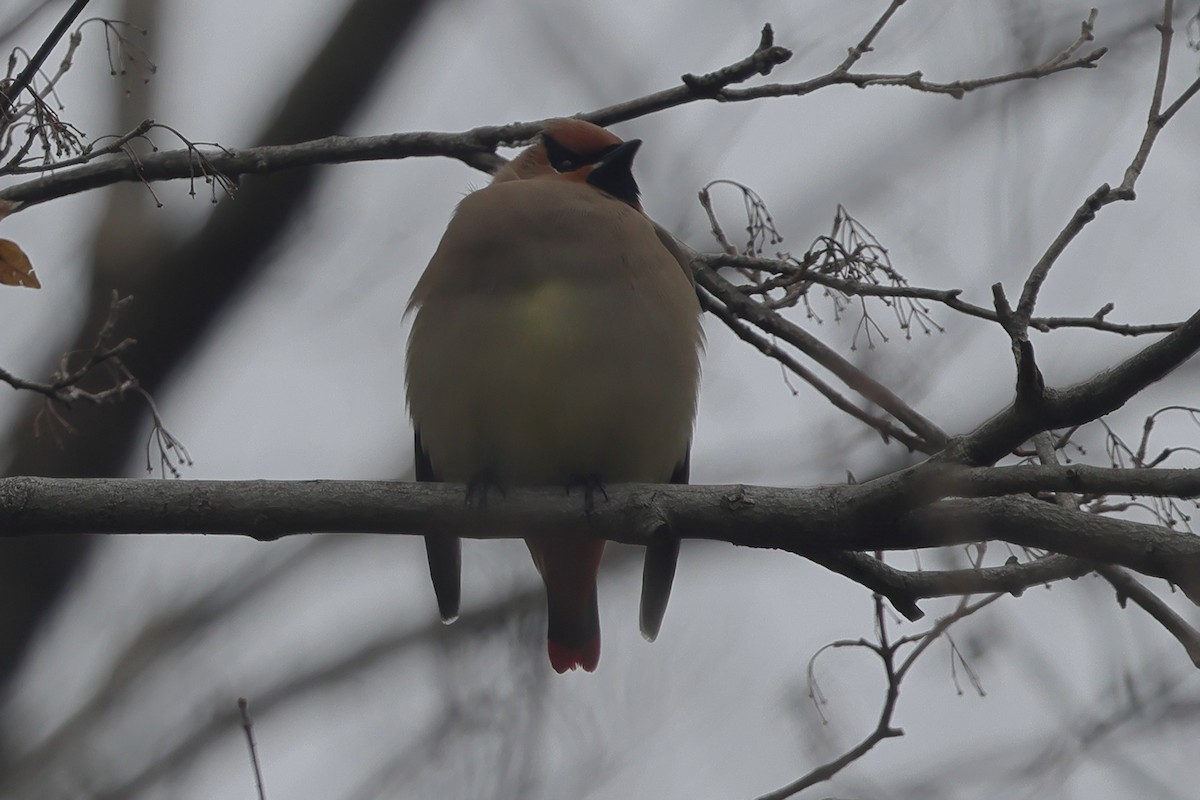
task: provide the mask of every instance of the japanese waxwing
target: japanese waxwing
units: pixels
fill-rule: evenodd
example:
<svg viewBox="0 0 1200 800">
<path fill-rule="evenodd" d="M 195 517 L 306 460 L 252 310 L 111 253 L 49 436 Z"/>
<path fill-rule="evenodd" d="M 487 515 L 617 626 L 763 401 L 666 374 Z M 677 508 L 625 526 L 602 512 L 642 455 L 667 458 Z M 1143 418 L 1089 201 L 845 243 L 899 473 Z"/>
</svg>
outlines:
<svg viewBox="0 0 1200 800">
<path fill-rule="evenodd" d="M 686 483 L 699 377 L 700 311 L 687 258 L 676 241 L 644 215 L 630 166 L 641 140 L 623 141 L 607 130 L 579 120 L 558 119 L 547 122 L 539 140 L 498 171 L 491 184 L 463 198 L 407 306 L 416 311 L 407 351 L 406 378 L 408 404 L 415 430 L 415 459 L 417 480 L 467 483 L 473 490 L 525 485 L 583 486 L 587 490 L 618 482 Z M 545 587 L 548 607 L 548 655 L 554 670 L 596 669 L 600 646 L 596 577 L 605 543 L 572 530 L 561 535 L 525 539 Z M 669 598 L 679 541 L 661 541 L 646 548 L 640 626 L 648 641 L 656 637 Z M 442 619 L 451 622 L 458 614 L 460 587 L 460 542 L 456 537 L 426 536 L 428 561 Z"/>
</svg>

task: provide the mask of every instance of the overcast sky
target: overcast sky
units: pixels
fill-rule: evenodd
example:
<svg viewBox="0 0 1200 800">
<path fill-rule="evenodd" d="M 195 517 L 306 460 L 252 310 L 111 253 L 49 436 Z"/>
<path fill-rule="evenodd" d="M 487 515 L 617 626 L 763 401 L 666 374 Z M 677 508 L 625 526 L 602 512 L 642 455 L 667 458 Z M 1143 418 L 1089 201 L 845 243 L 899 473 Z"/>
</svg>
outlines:
<svg viewBox="0 0 1200 800">
<path fill-rule="evenodd" d="M 132 686 L 64 736 L 26 796 L 103 796 L 211 720 L 231 719 L 237 696 L 268 702 L 255 727 L 270 797 L 752 797 L 786 783 L 856 742 L 874 726 L 884 689 L 879 663 L 863 651 L 827 650 L 816 661 L 822 713 L 808 700 L 807 664 L 825 643 L 874 635 L 869 592 L 794 555 L 687 542 L 661 639 L 650 646 L 636 633 L 637 559 L 615 547 L 599 588 L 605 651 L 596 674 L 553 675 L 545 662 L 539 605 L 519 601 L 538 581 L 521 542 L 466 542 L 463 627 L 498 600 L 516 596 L 503 622 L 477 637 L 441 633 L 419 541 L 368 536 L 258 543 L 213 537 L 111 538 L 41 639 L 6 710 L 6 736 L 32 748 L 140 656 L 149 661 Z M 987 306 L 997 280 L 1015 297 L 1025 274 L 1081 201 L 1102 182 L 1118 183 L 1141 138 L 1157 55 L 1156 2 L 1102 4 L 1096 42 L 1113 48 L 1097 68 L 975 92 L 959 101 L 900 88 L 829 88 L 809 96 L 736 104 L 700 103 L 616 126 L 619 135 L 645 139 L 635 167 L 648 212 L 698 250 L 715 249 L 695 192 L 720 177 L 750 185 L 767 201 L 788 252 L 799 254 L 829 229 L 839 202 L 869 228 L 913 285 L 964 289 L 964 299 Z M 409 474 L 411 433 L 403 403 L 403 307 L 458 198 L 487 179 L 454 160 L 414 159 L 325 168 L 318 196 L 270 267 L 158 402 L 163 416 L 196 461 L 183 478 L 389 478 Z M 1189 797 L 1199 783 L 1200 684 L 1179 645 L 1092 577 L 1002 600 L 955 629 L 954 638 L 986 694 L 977 691 L 945 641 L 934 645 L 905 687 L 896 720 L 907 736 L 887 741 L 813 797 Z M 831 70 L 886 6 L 881 0 L 723 3 L 481 0 L 438 3 L 398 58 L 371 105 L 339 134 L 447 130 L 572 114 L 645 94 L 748 55 L 767 20 L 795 55 L 770 80 L 801 81 Z M 131 72 L 114 92 L 98 28 L 90 28 L 60 93 L 67 118 L 92 136 L 112 131 L 120 89 L 193 140 L 248 145 L 339 14 L 341 3 L 160 0 L 161 17 L 146 44 L 157 70 L 148 86 Z M 805 486 L 868 477 L 904 464 L 910 456 L 835 410 L 802 383 L 794 393 L 774 365 L 707 319 L 708 348 L 692 461 L 693 482 Z M 1178 321 L 1196 310 L 1200 106 L 1193 104 L 1162 135 L 1132 203 L 1113 206 L 1072 245 L 1045 285 L 1038 313 L 1089 316 L 1111 300 L 1114 322 Z M 836 322 L 828 299 L 812 298 L 819 321 L 790 313 L 951 432 L 965 432 L 1009 402 L 1014 378 L 1008 340 L 999 327 L 934 308 L 945 333 L 907 339 L 880 306 L 873 311 L 889 340 L 849 351 L 858 317 Z M 1045 60 L 1076 36 L 1087 7 L 1063 2 L 927 0 L 905 4 L 860 66 L 948 81 L 1006 72 Z M 33 377 L 65 346 L 86 294 L 85 262 L 104 203 L 150 200 L 96 192 L 42 205 L 0 222 L 0 232 L 30 253 L 44 289 L 0 292 L 0 366 Z M 241 729 L 227 723 L 161 776 L 122 797 L 254 797 Z M 1145 344 L 1091 331 L 1036 336 L 1040 364 L 1050 385 L 1075 383 Z M 1191 364 L 1109 419 L 1132 440 L 1146 414 L 1167 402 L 1195 403 L 1196 367 Z M 156 186 L 162 231 L 196 229 L 212 209 L 181 182 Z M 65 4 L 54 3 L 2 46 L 36 47 Z M 1168 96 L 1193 79 L 1200 59 L 1179 36 Z M 1194 423 L 1165 419 L 1157 446 L 1200 439 Z M 1110 717 L 1124 722 L 1077 757 L 1073 742 Z M 742 229 L 740 198 L 718 199 L 726 230 Z M 0 394 L 0 419 L 10 425 L 20 407 L 14 393 Z M 1105 464 L 1100 432 L 1091 432 L 1086 460 Z M 322 680 L 304 678 L 345 658 L 347 666 Z M 94 14 L 120 16 L 117 4 L 96 1 Z M 172 614 L 159 640 L 142 632 Z M 929 621 L 953 605 L 928 601 Z M 1036 768 L 1042 753 L 1055 752 L 1054 769 Z M 897 635 L 925 629 L 893 619 Z M 1124 713 L 1135 690 L 1140 712 Z"/>
</svg>

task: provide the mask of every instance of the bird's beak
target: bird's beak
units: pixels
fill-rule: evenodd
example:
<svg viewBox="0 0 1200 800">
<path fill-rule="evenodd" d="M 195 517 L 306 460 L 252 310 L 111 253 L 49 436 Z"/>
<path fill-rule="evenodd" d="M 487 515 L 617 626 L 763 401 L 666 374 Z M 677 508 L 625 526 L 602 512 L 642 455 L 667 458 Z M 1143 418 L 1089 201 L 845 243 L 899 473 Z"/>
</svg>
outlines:
<svg viewBox="0 0 1200 800">
<path fill-rule="evenodd" d="M 634 139 L 622 143 L 604 156 L 591 171 L 586 179 L 588 183 L 631 205 L 637 206 L 640 192 L 632 173 L 633 159 L 642 143 L 641 139 Z"/>
<path fill-rule="evenodd" d="M 634 157 L 642 144 L 642 139 L 633 139 L 622 143 L 604 156 L 599 163 L 596 169 L 609 168 L 616 170 L 631 171 Z"/>
</svg>

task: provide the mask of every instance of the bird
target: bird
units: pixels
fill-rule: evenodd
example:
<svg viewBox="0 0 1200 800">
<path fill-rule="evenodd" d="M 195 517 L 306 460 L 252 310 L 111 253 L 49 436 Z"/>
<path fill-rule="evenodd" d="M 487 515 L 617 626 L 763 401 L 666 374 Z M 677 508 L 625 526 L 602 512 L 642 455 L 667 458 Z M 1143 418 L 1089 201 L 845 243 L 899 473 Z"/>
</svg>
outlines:
<svg viewBox="0 0 1200 800">
<path fill-rule="evenodd" d="M 413 423 L 417 480 L 467 483 L 468 495 L 515 486 L 582 487 L 590 505 L 593 491 L 618 482 L 687 483 L 703 346 L 700 310 L 686 249 L 644 212 L 631 166 L 642 140 L 624 141 L 606 129 L 578 119 L 546 120 L 535 142 L 495 172 L 492 182 L 461 199 L 432 257 L 413 290 L 406 312 L 413 314 L 405 368 L 407 406 Z M 547 653 L 554 671 L 596 670 L 600 649 L 597 578 L 604 540 L 544 535 L 525 539 L 544 586 L 548 610 Z M 678 538 L 663 537 L 646 547 L 639 627 L 647 641 L 657 637 L 671 590 L 679 548 Z M 457 536 L 425 535 L 427 556 L 441 618 L 450 623 L 458 616 L 461 586 L 461 543 Z"/>
</svg>

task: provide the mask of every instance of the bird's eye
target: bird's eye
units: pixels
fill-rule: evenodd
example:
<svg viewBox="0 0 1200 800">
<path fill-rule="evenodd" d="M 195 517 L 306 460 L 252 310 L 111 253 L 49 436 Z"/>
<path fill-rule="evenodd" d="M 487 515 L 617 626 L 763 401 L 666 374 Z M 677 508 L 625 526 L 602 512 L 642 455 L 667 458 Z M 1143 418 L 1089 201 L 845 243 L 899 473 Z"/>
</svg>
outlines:
<svg viewBox="0 0 1200 800">
<path fill-rule="evenodd" d="M 542 134 L 542 140 L 550 165 L 557 172 L 562 173 L 575 171 L 588 162 L 578 154 L 565 147 L 547 134 Z"/>
</svg>

